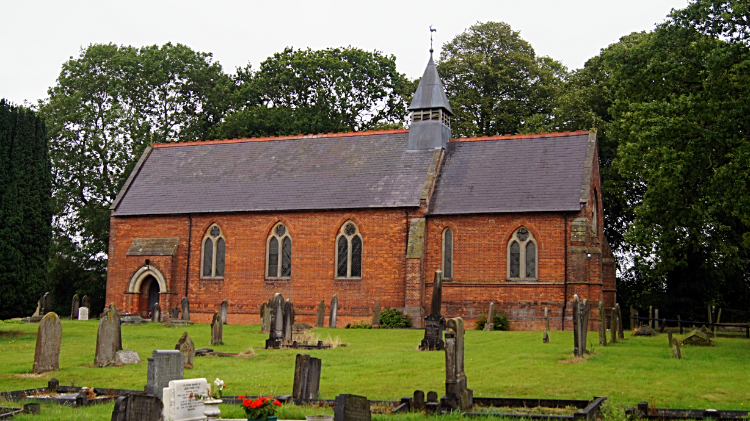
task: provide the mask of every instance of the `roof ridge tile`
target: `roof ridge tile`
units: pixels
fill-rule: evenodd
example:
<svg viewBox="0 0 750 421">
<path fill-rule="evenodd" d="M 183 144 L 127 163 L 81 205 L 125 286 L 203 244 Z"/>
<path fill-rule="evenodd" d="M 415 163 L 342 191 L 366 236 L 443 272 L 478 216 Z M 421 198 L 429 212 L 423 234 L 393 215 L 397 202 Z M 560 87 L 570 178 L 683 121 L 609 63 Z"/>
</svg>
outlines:
<svg viewBox="0 0 750 421">
<path fill-rule="evenodd" d="M 562 137 L 588 134 L 588 130 L 579 130 L 577 131 L 549 132 L 545 133 L 531 134 L 500 135 L 481 136 L 473 137 L 465 137 L 450 139 L 450 142 L 467 142 L 478 141 L 497 140 L 520 139 L 545 138 L 550 137 Z"/>
<path fill-rule="evenodd" d="M 208 143 L 213 144 L 228 144 L 254 142 L 277 141 L 290 140 L 345 137 L 392 134 L 399 133 L 408 133 L 409 129 L 384 129 L 382 130 L 372 130 L 353 132 L 335 132 L 311 134 L 288 135 L 276 136 L 266 136 L 245 138 L 217 139 L 212 140 L 198 139 L 190 141 L 163 143 L 154 144 L 153 148 L 159 148 L 185 146 L 191 146 Z"/>
</svg>

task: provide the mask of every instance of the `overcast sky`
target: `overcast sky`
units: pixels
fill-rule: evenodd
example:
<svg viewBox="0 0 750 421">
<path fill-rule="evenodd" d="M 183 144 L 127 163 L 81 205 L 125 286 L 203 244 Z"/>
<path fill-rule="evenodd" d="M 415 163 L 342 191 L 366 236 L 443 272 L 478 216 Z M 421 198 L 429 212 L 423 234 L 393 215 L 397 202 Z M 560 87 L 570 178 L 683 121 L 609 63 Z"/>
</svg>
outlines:
<svg viewBox="0 0 750 421">
<path fill-rule="evenodd" d="M 570 69 L 582 67 L 586 60 L 621 37 L 634 31 L 650 30 L 663 21 L 672 8 L 684 8 L 689 0 L 568 0 L 422 1 L 394 0 L 260 1 L 140 1 L 13 1 L 2 1 L 3 21 L 0 43 L 0 96 L 17 103 L 33 102 L 46 97 L 48 88 L 54 84 L 63 63 L 71 57 L 78 57 L 80 49 L 94 43 L 109 43 L 137 46 L 171 43 L 182 43 L 197 51 L 210 52 L 228 74 L 250 62 L 255 68 L 268 57 L 286 47 L 319 49 L 349 45 L 371 51 L 377 50 L 396 56 L 398 70 L 413 79 L 421 76 L 429 56 L 429 25 L 438 30 L 434 35 L 436 55 L 440 53 L 440 46 L 476 22 L 502 21 L 507 23 L 532 45 L 538 55 L 547 55 L 562 62 Z"/>
</svg>

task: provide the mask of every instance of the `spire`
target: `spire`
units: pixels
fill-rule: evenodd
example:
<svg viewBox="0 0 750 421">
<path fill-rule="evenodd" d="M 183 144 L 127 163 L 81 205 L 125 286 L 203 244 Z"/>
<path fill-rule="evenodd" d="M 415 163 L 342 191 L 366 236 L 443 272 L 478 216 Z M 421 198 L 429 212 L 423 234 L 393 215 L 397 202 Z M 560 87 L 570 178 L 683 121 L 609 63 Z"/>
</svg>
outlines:
<svg viewBox="0 0 750 421">
<path fill-rule="evenodd" d="M 450 119 L 453 114 L 442 83 L 433 60 L 433 52 L 431 47 L 429 61 L 408 110 L 411 111 L 411 123 L 408 144 L 409 150 L 419 150 L 439 148 L 446 148 L 451 135 Z"/>
<path fill-rule="evenodd" d="M 409 111 L 439 108 L 443 108 L 451 115 L 453 114 L 443 86 L 435 65 L 431 50 L 430 58 L 421 80 L 413 98 L 411 104 L 408 108 Z"/>
</svg>

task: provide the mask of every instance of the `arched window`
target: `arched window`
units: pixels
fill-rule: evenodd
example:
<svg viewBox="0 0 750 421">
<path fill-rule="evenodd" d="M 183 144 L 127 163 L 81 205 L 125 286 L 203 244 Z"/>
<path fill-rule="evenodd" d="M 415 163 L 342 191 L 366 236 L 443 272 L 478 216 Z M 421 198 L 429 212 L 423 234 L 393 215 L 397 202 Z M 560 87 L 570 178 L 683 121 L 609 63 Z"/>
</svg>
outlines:
<svg viewBox="0 0 750 421">
<path fill-rule="evenodd" d="M 447 228 L 443 231 L 442 252 L 442 267 L 443 275 L 444 279 L 451 279 L 453 274 L 453 234 L 451 228 Z"/>
<path fill-rule="evenodd" d="M 351 221 L 347 221 L 342 227 L 336 241 L 336 278 L 360 278 L 362 275 L 362 254 L 363 242 L 357 226 Z"/>
<path fill-rule="evenodd" d="M 288 230 L 283 223 L 279 222 L 272 229 L 267 241 L 267 249 L 266 268 L 267 278 L 291 278 L 291 270 L 292 242 Z"/>
<path fill-rule="evenodd" d="M 218 225 L 214 224 L 207 231 L 202 244 L 201 276 L 205 278 L 223 278 L 225 265 L 225 240 Z"/>
<path fill-rule="evenodd" d="M 538 279 L 537 266 L 538 259 L 537 244 L 532 233 L 526 227 L 519 227 L 513 234 L 508 243 L 507 251 L 507 279 L 517 281 L 530 281 Z"/>
</svg>

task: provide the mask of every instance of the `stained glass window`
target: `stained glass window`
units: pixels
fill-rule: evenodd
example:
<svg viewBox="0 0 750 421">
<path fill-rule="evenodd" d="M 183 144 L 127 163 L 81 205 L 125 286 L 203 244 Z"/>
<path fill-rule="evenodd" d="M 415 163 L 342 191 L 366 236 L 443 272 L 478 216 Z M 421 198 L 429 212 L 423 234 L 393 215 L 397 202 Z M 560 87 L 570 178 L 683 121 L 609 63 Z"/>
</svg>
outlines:
<svg viewBox="0 0 750 421">
<path fill-rule="evenodd" d="M 207 277 L 212 277 L 213 261 L 213 241 L 208 238 L 204 241 L 203 262 L 203 269 L 202 276 Z"/>
<path fill-rule="evenodd" d="M 526 268 L 526 278 L 536 278 L 536 247 L 535 243 L 531 241 L 527 243 L 526 248 L 525 264 Z"/>
<path fill-rule="evenodd" d="M 213 226 L 210 233 L 211 233 L 211 236 L 215 238 L 219 236 L 221 232 L 218 226 Z"/>
<path fill-rule="evenodd" d="M 444 232 L 443 257 L 443 274 L 444 278 L 452 278 L 453 258 L 452 259 L 453 245 L 453 235 L 451 229 L 447 228 Z"/>
<path fill-rule="evenodd" d="M 292 252 L 292 242 L 289 232 L 283 223 L 278 223 L 270 232 L 268 243 L 267 268 L 267 277 L 272 278 L 276 278 L 280 277 L 285 278 L 291 277 L 291 268 L 292 262 L 291 258 Z"/>
<path fill-rule="evenodd" d="M 268 277 L 277 277 L 278 275 L 278 240 L 274 237 L 272 237 L 269 242 L 268 263 Z"/>
<path fill-rule="evenodd" d="M 222 236 L 222 232 L 220 227 L 216 225 L 212 225 L 207 231 L 203 241 L 203 248 L 201 277 L 223 277 L 225 266 L 225 240 Z"/>
<path fill-rule="evenodd" d="M 220 277 L 224 277 L 225 257 L 225 241 L 222 237 L 217 240 L 216 255 L 216 259 L 215 276 Z"/>
<path fill-rule="evenodd" d="M 350 223 L 346 225 L 345 232 L 347 236 L 349 236 L 353 235 L 356 231 L 356 227 L 351 223 Z"/>
<path fill-rule="evenodd" d="M 290 237 L 284 237 L 282 244 L 282 251 L 281 274 L 282 277 L 291 277 L 291 263 L 292 243 Z"/>
<path fill-rule="evenodd" d="M 336 277 L 343 278 L 359 278 L 362 274 L 362 239 L 357 227 L 353 222 L 346 222 L 341 230 L 337 240 L 336 261 L 337 259 Z"/>
<path fill-rule="evenodd" d="M 351 277 L 361 277 L 362 263 L 362 239 L 358 236 L 352 237 L 351 270 Z"/>
<path fill-rule="evenodd" d="M 347 277 L 348 257 L 348 242 L 345 236 L 341 236 L 338 241 L 337 252 L 338 259 L 337 274 L 338 277 Z"/>
<path fill-rule="evenodd" d="M 515 241 L 511 244 L 510 251 L 510 276 L 513 278 L 518 278 L 520 273 L 520 248 L 519 243 Z"/>
<path fill-rule="evenodd" d="M 520 227 L 514 232 L 512 237 L 509 242 L 508 251 L 508 278 L 512 280 L 532 281 L 538 279 L 537 262 L 537 257 L 538 253 L 536 240 L 530 230 L 525 227 Z"/>
</svg>

